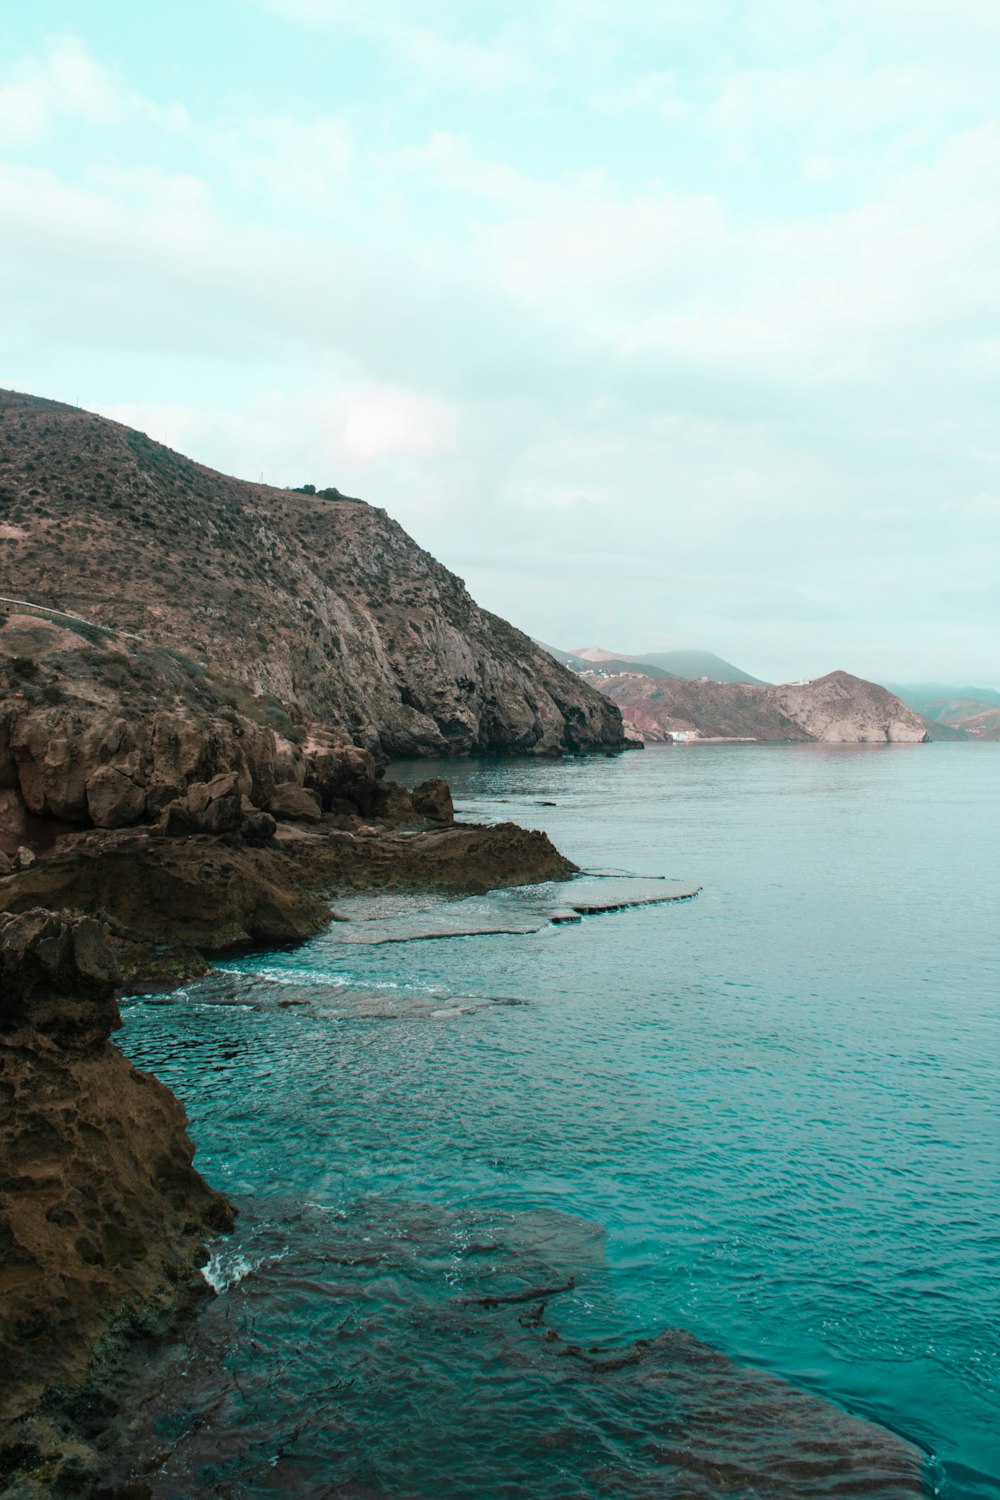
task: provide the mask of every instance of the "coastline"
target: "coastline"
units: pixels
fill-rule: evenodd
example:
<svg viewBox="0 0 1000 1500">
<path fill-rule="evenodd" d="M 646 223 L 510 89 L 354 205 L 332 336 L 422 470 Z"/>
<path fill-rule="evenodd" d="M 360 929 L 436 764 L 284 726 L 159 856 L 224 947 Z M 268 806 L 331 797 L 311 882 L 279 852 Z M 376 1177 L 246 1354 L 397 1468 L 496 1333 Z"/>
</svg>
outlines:
<svg viewBox="0 0 1000 1500">
<path fill-rule="evenodd" d="M 761 1449 L 768 1463 L 778 1462 L 786 1423 L 797 1424 L 802 1435 L 788 1439 L 783 1463 L 793 1472 L 797 1463 L 807 1464 L 810 1442 L 829 1445 L 862 1471 L 884 1473 L 887 1494 L 921 1495 L 924 1455 L 888 1431 L 854 1417 L 770 1375 L 739 1365 L 680 1330 L 666 1331 L 650 1343 L 608 1344 L 584 1350 L 546 1323 L 546 1305 L 536 1312 L 538 1277 L 533 1263 L 526 1288 L 517 1280 L 496 1305 L 491 1282 L 482 1296 L 469 1289 L 470 1308 L 499 1337 L 526 1341 L 526 1354 L 538 1343 L 557 1382 L 576 1369 L 582 1382 L 597 1381 L 613 1401 L 633 1401 L 645 1384 L 690 1382 L 693 1393 L 710 1387 L 736 1429 L 744 1421 L 739 1412 L 771 1411 Z M 289 869 L 301 881 L 307 870 L 331 899 L 331 870 L 340 868 L 339 892 L 397 890 L 460 893 L 459 872 L 479 891 L 509 884 L 496 878 L 504 867 L 510 876 L 588 878 L 555 852 L 546 836 L 505 824 L 368 832 L 329 826 L 291 827 L 264 863 Z M 111 1465 L 114 1430 L 128 1438 L 130 1430 L 121 1401 L 123 1377 L 157 1355 L 173 1332 L 183 1338 L 188 1314 L 211 1310 L 211 1291 L 201 1286 L 195 1262 L 171 1303 L 133 1312 L 112 1322 L 75 1394 L 50 1389 L 48 1401 L 20 1419 L 21 1473 L 12 1472 L 6 1494 L 25 1500 L 51 1492 L 52 1476 L 68 1463 L 68 1475 L 91 1472 L 106 1494 L 130 1500 L 157 1492 Z M 234 859 L 233 840 L 212 841 L 202 834 L 170 846 L 150 835 L 147 843 L 176 848 L 201 871 L 206 859 Z M 17 877 L 51 866 L 50 882 L 64 881 L 67 873 L 95 855 L 84 834 L 62 862 L 54 853 Z M 694 1428 L 689 1437 L 710 1452 L 716 1431 L 711 1423 L 700 1433 Z M 205 1232 L 225 1225 L 204 1223 L 197 1258 L 204 1261 Z M 616 905 L 596 906 L 585 900 L 581 913 L 618 909 Z M 562 1271 L 557 1263 L 542 1284 L 558 1284 Z M 622 880 L 606 873 L 588 877 L 595 884 Z M 520 1322 L 522 1304 L 532 1297 L 529 1322 Z M 18 1452 L 8 1440 L 8 1468 Z M 132 834 L 124 842 L 124 852 L 135 851 Z M 344 877 L 348 859 L 354 879 Z M 467 859 L 478 850 L 475 867 Z"/>
<path fill-rule="evenodd" d="M 0 1322 L 12 1355 L 0 1404 L 0 1481 L 5 1495 L 47 1494 L 65 1468 L 66 1482 L 88 1462 L 88 1435 L 131 1342 L 160 1337 L 211 1293 L 199 1274 L 208 1235 L 232 1230 L 235 1210 L 196 1173 L 184 1109 L 157 1079 L 132 1067 L 109 1039 L 122 1022 L 115 998 L 124 989 L 178 985 L 207 971 L 212 955 L 299 944 L 333 921 L 333 893 L 399 889 L 464 893 L 567 877 L 575 870 L 543 834 L 512 825 L 453 825 L 446 790 L 435 787 L 435 818 L 415 813 L 410 793 L 383 783 L 397 810 L 392 825 L 376 828 L 357 815 L 281 824 L 263 848 L 232 834 L 171 837 L 148 827 L 66 834 L 0 880 L 0 1128 L 12 1147 L 0 1191 L 0 1233 L 6 1250 Z"/>
</svg>

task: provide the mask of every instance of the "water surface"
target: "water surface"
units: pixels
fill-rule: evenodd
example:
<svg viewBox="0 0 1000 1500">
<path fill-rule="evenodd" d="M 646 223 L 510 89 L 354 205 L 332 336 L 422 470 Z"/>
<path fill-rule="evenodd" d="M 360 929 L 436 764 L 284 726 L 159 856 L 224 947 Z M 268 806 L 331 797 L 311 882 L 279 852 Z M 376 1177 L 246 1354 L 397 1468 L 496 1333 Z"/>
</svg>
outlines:
<svg viewBox="0 0 1000 1500">
<path fill-rule="evenodd" d="M 701 884 L 697 899 L 505 934 L 382 944 L 340 942 L 337 926 L 301 949 L 242 960 L 178 997 L 130 1002 L 122 1046 L 171 1085 L 188 1107 L 201 1170 L 244 1210 L 237 1237 L 219 1247 L 211 1273 L 223 1291 L 185 1343 L 166 1353 L 137 1400 L 137 1444 L 152 1423 L 162 1450 L 157 1495 L 226 1494 L 512 1496 L 910 1494 L 866 1418 L 933 1453 L 929 1475 L 949 1500 L 1000 1495 L 1000 1120 L 1000 941 L 996 912 L 1000 746 L 941 745 L 886 747 L 740 746 L 653 748 L 621 758 L 552 763 L 477 761 L 396 768 L 402 780 L 447 774 L 463 815 L 542 826 L 579 865 Z M 442 927 L 439 904 L 391 896 L 343 904 L 354 921 L 393 922 L 395 933 Z M 816 1454 L 851 1451 L 864 1461 L 832 1481 Z M 786 1455 L 751 1451 L 754 1424 L 787 1437 Z M 485 924 L 512 909 L 510 896 L 479 898 Z M 551 888 L 524 895 L 532 910 L 559 897 Z"/>
</svg>

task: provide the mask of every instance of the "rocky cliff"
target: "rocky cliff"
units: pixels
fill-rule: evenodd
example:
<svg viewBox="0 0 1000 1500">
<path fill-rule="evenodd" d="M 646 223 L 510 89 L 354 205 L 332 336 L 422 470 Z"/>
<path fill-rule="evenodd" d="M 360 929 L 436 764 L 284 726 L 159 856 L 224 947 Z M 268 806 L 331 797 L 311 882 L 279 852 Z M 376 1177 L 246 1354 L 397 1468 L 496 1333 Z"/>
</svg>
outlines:
<svg viewBox="0 0 1000 1500">
<path fill-rule="evenodd" d="M 0 1339 L 4 1352 L 0 1396 L 0 1470 L 33 1465 L 52 1447 L 52 1422 L 58 1427 L 58 1400 L 46 1414 L 36 1410 L 42 1392 L 75 1387 L 94 1374 L 93 1351 L 96 1341 L 136 1330 L 164 1327 L 190 1297 L 193 1277 L 205 1258 L 204 1239 L 233 1223 L 233 1210 L 194 1170 L 183 1108 L 157 1080 L 131 1066 L 108 1039 L 121 1022 L 115 999 L 117 968 L 100 926 L 92 920 L 35 909 L 19 916 L 0 915 L 0 1128 L 4 1144 L 0 1184 Z"/>
<path fill-rule="evenodd" d="M 420 548 L 385 512 L 332 491 L 311 495 L 237 481 L 203 467 L 123 426 L 51 401 L 0 391 L 0 594 L 62 609 L 174 649 L 294 708 L 365 748 L 388 757 L 478 751 L 545 753 L 623 746 L 618 710 L 515 628 L 476 605 L 459 579 Z"/>
<path fill-rule="evenodd" d="M 386 780 L 372 754 L 227 677 L 178 654 L 109 634 L 81 636 L 74 630 L 30 615 L 11 614 L 0 627 L 0 912 L 45 905 L 87 913 L 107 923 L 118 954 L 131 975 L 145 976 L 158 949 L 156 973 L 197 972 L 202 954 L 237 945 L 302 941 L 331 920 L 328 893 L 376 883 L 471 889 L 559 877 L 572 869 L 542 834 L 514 828 L 454 828 L 450 795 L 443 781 L 423 782 L 411 791 Z"/>
<path fill-rule="evenodd" d="M 925 722 L 884 688 L 838 670 L 814 681 L 774 686 L 741 682 L 687 681 L 648 676 L 634 672 L 592 676 L 593 683 L 619 706 L 626 720 L 648 741 L 667 740 L 678 734 L 695 738 L 726 738 L 771 741 L 850 743 L 922 742 L 928 737 Z"/>
</svg>

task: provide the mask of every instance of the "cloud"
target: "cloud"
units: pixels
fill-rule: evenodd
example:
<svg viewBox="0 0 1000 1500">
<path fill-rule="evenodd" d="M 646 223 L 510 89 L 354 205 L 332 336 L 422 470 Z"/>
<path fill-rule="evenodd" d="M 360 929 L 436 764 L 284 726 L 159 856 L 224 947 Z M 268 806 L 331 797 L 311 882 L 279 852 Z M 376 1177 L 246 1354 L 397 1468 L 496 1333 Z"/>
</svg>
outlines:
<svg viewBox="0 0 1000 1500">
<path fill-rule="evenodd" d="M 485 41 L 471 34 L 467 16 L 447 5 L 425 5 L 421 11 L 432 19 L 420 25 L 414 19 L 414 6 L 394 0 L 378 0 L 361 7 L 338 0 L 258 0 L 263 8 L 281 19 L 309 27 L 346 29 L 369 39 L 392 55 L 397 66 L 423 88 L 458 88 L 464 91 L 501 91 L 539 79 L 537 67 L 523 48 L 515 47 L 504 38 L 504 25 L 495 26 Z"/>
<path fill-rule="evenodd" d="M 345 185 L 351 182 L 357 157 L 350 127 L 345 120 L 328 115 L 301 120 L 288 115 L 269 115 L 220 130 L 202 131 L 200 143 L 203 154 L 223 167 L 233 183 L 246 192 L 266 195 L 268 201 L 306 215 L 331 209 L 344 195 Z"/>
<path fill-rule="evenodd" d="M 47 136 L 59 120 L 74 119 L 88 124 L 105 125 L 114 123 L 122 115 L 126 96 L 110 72 L 97 63 L 78 39 L 67 37 L 55 40 L 41 59 L 25 61 L 14 70 L 10 81 L 0 87 L 0 143 L 36 142 Z"/>
<path fill-rule="evenodd" d="M 390 60 L 369 96 L 342 110 L 305 88 L 212 105 L 161 104 L 118 82 L 77 42 L 9 74 L 0 106 L 21 144 L 0 169 L 5 218 L 0 265 L 6 296 L 0 382 L 80 399 L 224 470 L 281 484 L 334 484 L 389 508 L 496 609 L 558 645 L 598 637 L 638 651 L 683 631 L 769 676 L 800 675 L 838 664 L 879 671 L 874 650 L 927 657 L 970 647 L 959 596 L 937 588 L 939 574 L 968 579 L 984 616 L 990 599 L 981 539 L 996 517 L 995 385 L 1000 344 L 1000 126 L 955 104 L 954 77 L 944 75 L 918 142 L 908 132 L 923 77 L 921 59 L 877 58 L 848 78 L 842 54 L 808 55 L 829 34 L 813 19 L 757 57 L 740 6 L 739 61 L 707 55 L 705 22 L 683 5 L 542 5 L 532 51 L 521 6 L 488 6 L 477 30 L 456 5 L 411 7 L 378 3 L 364 12 L 300 1 L 297 23 L 363 26 Z M 107 126 L 98 152 L 57 150 L 80 121 Z M 671 41 L 621 52 L 628 34 Z M 744 136 L 754 152 L 737 164 L 728 144 Z M 412 67 L 412 115 L 396 67 Z M 967 672 L 986 676 L 984 645 Z M 453 90 L 475 80 L 471 104 Z"/>
<path fill-rule="evenodd" d="M 455 412 L 449 405 L 414 392 L 392 387 L 376 387 L 354 393 L 344 405 L 341 445 L 348 456 L 366 460 L 386 454 L 436 454 L 455 441 Z"/>
</svg>

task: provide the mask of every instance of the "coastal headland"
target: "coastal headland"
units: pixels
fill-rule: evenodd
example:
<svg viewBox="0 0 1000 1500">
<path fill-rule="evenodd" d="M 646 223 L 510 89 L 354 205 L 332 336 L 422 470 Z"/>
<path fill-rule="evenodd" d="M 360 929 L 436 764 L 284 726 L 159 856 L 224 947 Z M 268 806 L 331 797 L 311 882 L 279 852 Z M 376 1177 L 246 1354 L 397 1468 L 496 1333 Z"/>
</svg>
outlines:
<svg viewBox="0 0 1000 1500">
<path fill-rule="evenodd" d="M 514 826 L 455 826 L 448 785 L 432 779 L 409 791 L 383 777 L 389 754 L 614 752 L 625 746 L 619 711 L 504 622 L 478 609 L 461 584 L 380 511 L 331 490 L 324 495 L 270 489 L 218 476 L 126 428 L 58 404 L 5 392 L 0 399 L 0 1126 L 5 1142 L 0 1208 L 3 1268 L 0 1334 L 9 1350 L 0 1409 L 0 1479 L 37 1494 L 87 1480 L 86 1430 L 100 1430 L 101 1382 L 124 1336 L 161 1331 L 205 1291 L 197 1272 L 207 1238 L 232 1222 L 232 1208 L 197 1175 L 182 1106 L 155 1080 L 130 1066 L 109 1039 L 120 1022 L 114 997 L 124 989 L 177 984 L 205 970 L 216 953 L 302 942 L 330 922 L 337 892 L 399 887 L 467 893 L 561 878 L 575 870 L 543 834 Z"/>
</svg>

